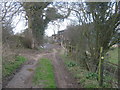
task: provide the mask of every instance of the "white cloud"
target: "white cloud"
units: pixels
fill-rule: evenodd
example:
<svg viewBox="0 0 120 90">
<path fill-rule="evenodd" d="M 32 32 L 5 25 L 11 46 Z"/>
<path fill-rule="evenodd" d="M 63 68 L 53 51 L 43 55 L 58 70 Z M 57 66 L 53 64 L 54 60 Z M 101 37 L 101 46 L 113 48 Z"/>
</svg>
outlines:
<svg viewBox="0 0 120 90">
<path fill-rule="evenodd" d="M 56 35 L 57 33 L 57 32 L 62 30 L 66 29 L 66 28 L 70 23 L 70 21 L 66 19 L 62 22 L 56 21 L 57 24 L 61 26 L 54 25 L 51 23 L 49 23 L 47 29 L 45 30 L 45 34 L 49 36 L 52 36 L 50 35 L 54 34 L 54 31 Z"/>
<path fill-rule="evenodd" d="M 20 15 L 18 16 L 17 14 L 17 16 L 13 18 L 13 26 L 15 26 L 15 28 L 13 30 L 15 34 L 17 33 L 21 33 L 23 30 L 27 28 L 27 26 L 25 26 L 26 22 L 26 20 L 22 17 Z"/>
</svg>

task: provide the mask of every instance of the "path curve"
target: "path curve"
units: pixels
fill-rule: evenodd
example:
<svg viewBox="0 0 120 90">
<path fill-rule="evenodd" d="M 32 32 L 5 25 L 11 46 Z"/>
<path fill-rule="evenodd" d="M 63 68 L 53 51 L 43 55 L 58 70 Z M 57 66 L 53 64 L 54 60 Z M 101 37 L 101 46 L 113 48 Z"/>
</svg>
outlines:
<svg viewBox="0 0 120 90">
<path fill-rule="evenodd" d="M 31 86 L 33 85 L 32 82 L 32 81 L 35 69 L 37 65 L 39 59 L 43 57 L 48 58 L 52 60 L 52 62 L 54 69 L 55 78 L 57 86 L 57 88 L 78 88 L 78 85 L 76 81 L 71 74 L 67 69 L 64 64 L 57 50 L 58 49 L 57 46 L 53 48 L 53 52 L 49 53 L 39 53 L 33 56 L 32 55 L 28 55 L 28 57 L 32 57 L 32 59 L 31 60 L 27 60 L 29 61 L 24 65 L 23 66 L 19 72 L 15 74 L 16 75 L 12 78 L 13 79 L 9 81 L 6 87 L 7 88 L 35 88 Z M 41 88 L 40 86 L 39 88 Z"/>
</svg>

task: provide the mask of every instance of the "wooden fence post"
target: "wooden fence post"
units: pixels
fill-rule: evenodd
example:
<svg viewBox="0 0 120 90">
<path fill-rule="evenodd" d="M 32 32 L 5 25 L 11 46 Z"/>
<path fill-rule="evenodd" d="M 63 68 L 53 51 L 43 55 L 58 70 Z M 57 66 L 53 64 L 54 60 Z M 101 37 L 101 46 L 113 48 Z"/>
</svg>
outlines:
<svg viewBox="0 0 120 90">
<path fill-rule="evenodd" d="M 100 58 L 99 63 L 98 76 L 99 84 L 102 88 L 103 84 L 103 68 L 104 70 L 103 65 L 104 58 L 102 54 L 103 52 L 103 47 L 101 47 L 100 50 Z"/>
<path fill-rule="evenodd" d="M 68 49 L 67 44 L 65 44 L 66 46 L 65 45 L 66 50 L 66 54 L 68 57 Z"/>
<path fill-rule="evenodd" d="M 77 52 L 78 46 L 76 44 L 75 51 L 75 55 L 76 53 L 75 60 L 76 62 L 77 60 Z"/>
<path fill-rule="evenodd" d="M 72 56 L 72 45 L 70 45 L 70 52 L 71 50 L 70 54 L 71 52 L 71 58 Z"/>
</svg>

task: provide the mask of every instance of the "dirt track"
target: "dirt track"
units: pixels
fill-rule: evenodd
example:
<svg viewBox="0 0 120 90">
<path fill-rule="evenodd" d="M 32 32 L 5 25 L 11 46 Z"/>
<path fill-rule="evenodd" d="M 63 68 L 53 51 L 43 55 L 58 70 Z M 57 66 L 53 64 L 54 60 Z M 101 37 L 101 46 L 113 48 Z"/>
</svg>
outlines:
<svg viewBox="0 0 120 90">
<path fill-rule="evenodd" d="M 63 62 L 55 49 L 54 48 L 53 59 L 53 64 L 55 72 L 55 76 L 58 89 L 59 88 L 78 88 L 78 85 L 75 80 L 68 71 L 65 66 Z"/>
<path fill-rule="evenodd" d="M 41 54 L 42 53 L 37 53 L 37 54 L 33 56 L 31 54 L 30 56 L 26 54 L 25 56 L 30 57 L 28 58 L 32 60 L 28 60 L 25 65 L 24 64 L 20 71 L 16 74 L 15 75 L 11 81 L 9 81 L 7 86 L 5 87 L 10 88 L 32 88 L 32 78 L 34 74 L 34 70 L 35 70 L 38 59 L 40 59 L 42 57 L 50 58 L 52 61 L 53 66 L 54 68 L 55 78 L 57 86 L 57 88 L 74 88 L 78 87 L 78 86 L 75 80 L 68 71 L 65 66 L 63 62 L 58 54 L 57 49 L 53 49 L 53 52 Z M 40 86 L 39 88 L 41 88 Z"/>
<path fill-rule="evenodd" d="M 34 74 L 35 69 L 37 64 L 37 60 L 41 58 L 43 56 L 41 55 L 37 54 L 39 55 L 37 55 L 33 57 L 35 59 L 30 60 L 29 59 L 27 63 L 26 61 L 26 63 L 21 69 L 14 77 L 8 84 L 6 87 L 9 88 L 31 88 L 32 86 L 32 78 Z"/>
</svg>

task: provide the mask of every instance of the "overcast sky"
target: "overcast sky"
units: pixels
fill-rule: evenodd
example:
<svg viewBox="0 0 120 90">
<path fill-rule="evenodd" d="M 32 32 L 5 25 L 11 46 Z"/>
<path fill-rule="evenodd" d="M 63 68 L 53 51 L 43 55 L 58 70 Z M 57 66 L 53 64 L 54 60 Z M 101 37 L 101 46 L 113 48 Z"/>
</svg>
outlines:
<svg viewBox="0 0 120 90">
<path fill-rule="evenodd" d="M 59 23 L 60 27 L 56 25 L 54 25 L 52 23 L 49 23 L 47 29 L 45 30 L 45 33 L 46 35 L 51 36 L 52 34 L 54 34 L 54 30 L 56 34 L 58 30 L 64 30 L 69 23 L 69 20 L 66 20 L 66 19 L 62 23 Z M 27 28 L 27 26 L 25 26 L 26 23 L 25 23 L 25 20 L 24 19 L 21 19 L 20 22 L 19 19 L 21 18 L 18 16 L 14 19 L 14 23 L 13 24 L 14 24 L 14 26 L 16 26 L 14 29 L 14 30 L 13 30 L 16 35 L 16 33 L 20 33 L 23 32 L 24 29 Z M 16 22 L 18 22 L 17 26 L 16 26 Z M 19 21 L 19 22 L 18 21 Z"/>
<path fill-rule="evenodd" d="M 56 34 L 58 32 L 58 29 L 60 31 L 60 30 L 63 30 L 66 29 L 67 26 L 70 25 L 72 22 L 69 20 L 72 19 L 74 21 L 77 19 L 74 16 L 72 16 L 72 14 L 70 14 L 70 16 L 68 17 L 68 19 L 64 19 L 64 21 L 63 22 L 60 22 L 58 20 L 55 21 L 56 22 L 56 24 L 59 24 L 59 26 L 55 25 L 52 24 L 51 22 L 48 24 L 48 27 L 46 28 L 45 33 L 47 36 L 51 36 L 52 34 L 54 34 L 54 30 Z M 15 16 L 13 20 L 13 24 L 15 27 L 14 30 L 13 30 L 16 35 L 16 33 L 20 33 L 23 32 L 24 29 L 27 28 L 26 21 L 25 18 L 23 18 L 19 16 Z M 24 15 L 21 15 L 24 16 Z M 17 26 L 16 23 L 17 23 Z M 18 23 L 17 22 L 18 22 Z"/>
</svg>

